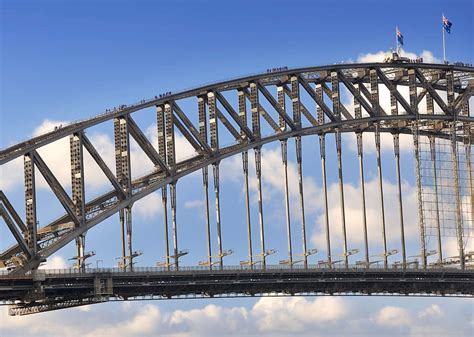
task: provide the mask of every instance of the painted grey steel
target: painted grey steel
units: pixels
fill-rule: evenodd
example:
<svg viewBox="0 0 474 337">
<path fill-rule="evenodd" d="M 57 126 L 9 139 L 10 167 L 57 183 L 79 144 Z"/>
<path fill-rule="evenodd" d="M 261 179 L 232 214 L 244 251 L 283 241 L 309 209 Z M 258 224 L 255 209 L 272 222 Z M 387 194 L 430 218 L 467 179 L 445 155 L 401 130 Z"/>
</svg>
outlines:
<svg viewBox="0 0 474 337">
<path fill-rule="evenodd" d="M 398 195 L 399 216 L 400 220 L 400 234 L 402 254 L 402 268 L 406 268 L 407 264 L 406 247 L 405 240 L 404 217 L 402 195 L 403 197 L 402 190 L 401 182 L 400 163 L 400 151 L 399 138 L 399 134 L 393 134 L 394 148 L 394 153 L 396 164 L 397 187 Z"/>
<path fill-rule="evenodd" d="M 325 137 L 327 133 L 336 133 L 340 187 L 343 186 L 341 133 L 388 132 L 395 134 L 416 133 L 416 137 L 427 136 L 471 143 L 471 136 L 460 133 L 457 129 L 433 128 L 434 122 L 471 126 L 474 118 L 460 113 L 472 93 L 473 68 L 462 66 L 390 63 L 365 65 L 339 65 L 291 70 L 242 78 L 145 101 L 131 107 L 123 107 L 89 120 L 62 127 L 53 132 L 14 146 L 0 152 L 0 163 L 4 163 L 25 154 L 25 175 L 27 218 L 25 241 L 39 252 L 17 265 L 12 274 L 18 274 L 36 268 L 40 262 L 71 241 L 78 239 L 97 224 L 118 212 L 127 233 L 128 252 L 122 251 L 122 258 L 127 257 L 131 269 L 133 265 L 131 207 L 138 200 L 158 189 L 163 189 L 162 198 L 166 210 L 166 186 L 170 185 L 173 232 L 174 255 L 170 256 L 166 247 L 166 265 L 170 268 L 170 257 L 174 258 L 174 268 L 178 268 L 178 260 L 182 253 L 178 250 L 176 208 L 176 182 L 182 177 L 211 165 L 217 166 L 221 160 L 236 154 L 242 154 L 247 195 L 246 203 L 250 263 L 253 267 L 250 215 L 248 196 L 248 150 L 255 149 L 262 266 L 266 265 L 265 257 L 269 254 L 265 249 L 262 189 L 261 152 L 263 144 L 311 135 L 319 135 L 325 196 L 328 266 L 332 267 L 327 201 Z M 116 149 L 117 175 L 113 174 L 84 135 L 82 142 L 114 186 L 114 190 L 84 203 L 84 213 L 78 214 L 74 201 L 79 194 L 71 200 L 40 158 L 35 160 L 36 149 L 62 137 L 84 133 L 85 129 L 108 120 L 116 120 Z M 209 98 L 211 93 L 214 109 L 215 139 L 218 135 L 217 122 L 221 123 L 235 137 L 235 143 L 221 148 L 209 144 L 178 104 L 179 99 L 195 96 Z M 41 166 L 41 172 L 48 177 L 52 189 L 65 206 L 66 214 L 40 228 L 40 233 L 36 234 L 34 179 L 33 166 Z M 296 115 L 290 117 L 271 93 L 271 88 L 280 86 L 287 95 L 294 97 L 286 86 L 291 77 L 312 98 L 317 108 L 317 121 L 298 99 L 293 108 Z M 153 106 L 157 106 L 158 152 L 149 142 L 131 117 L 132 112 Z M 137 141 L 140 147 L 156 166 L 154 172 L 131 180 L 129 134 Z M 442 108 L 442 113 L 430 115 L 418 112 L 418 105 L 424 97 L 432 97 L 436 102 L 434 91 L 448 91 L 447 110 Z M 198 152 L 194 157 L 180 162 L 176 162 L 174 133 L 175 127 Z M 354 114 L 340 103 L 339 85 L 344 85 L 354 96 L 354 100 L 368 112 L 369 117 Z M 378 86 L 385 86 L 391 93 L 391 115 L 379 107 Z M 0 253 L 0 260 L 9 263 L 15 258 L 22 260 L 22 250 L 19 244 Z M 244 103 L 247 97 L 252 107 L 252 128 L 242 119 L 241 96 Z M 222 93 L 234 93 L 239 92 L 239 115 Z M 398 90 L 399 86 L 408 86 L 410 90 L 410 104 L 406 102 Z M 260 135 L 260 117 L 275 134 Z M 348 265 L 347 239 L 343 220 L 344 252 L 345 265 Z M 300 187 L 300 203 L 304 206 L 302 170 L 299 170 Z M 271 111 L 266 111 L 258 100 L 260 95 L 268 101 Z M 394 108 L 399 104 L 406 110 L 406 114 L 394 114 Z M 301 113 L 311 123 L 310 127 L 301 126 Z M 297 140 L 297 157 L 300 169 L 302 157 L 298 158 L 302 143 Z M 324 103 L 323 94 L 330 97 L 333 103 L 331 107 Z M 278 125 L 273 119 L 271 113 L 276 113 L 280 120 Z M 216 98 L 225 110 L 220 111 L 216 105 Z M 302 227 L 303 239 L 305 244 L 305 227 L 303 219 Z M 342 217 L 344 197 L 340 192 Z M 308 251 L 304 243 L 303 254 L 306 258 Z M 163 120 L 160 135 L 160 116 Z M 426 250 L 421 256 L 426 261 Z"/>
</svg>

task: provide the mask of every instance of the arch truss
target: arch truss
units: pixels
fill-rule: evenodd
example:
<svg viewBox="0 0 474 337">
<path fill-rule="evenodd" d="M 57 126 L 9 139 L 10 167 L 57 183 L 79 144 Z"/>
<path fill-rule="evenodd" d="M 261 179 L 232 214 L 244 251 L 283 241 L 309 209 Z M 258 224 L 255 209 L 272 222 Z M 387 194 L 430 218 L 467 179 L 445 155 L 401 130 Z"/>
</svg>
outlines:
<svg viewBox="0 0 474 337">
<path fill-rule="evenodd" d="M 18 213 L 4 192 L 0 192 L 0 214 L 17 243 L 0 253 L 0 266 L 10 268 L 10 275 L 22 275 L 36 269 L 43 261 L 70 242 L 75 241 L 77 248 L 76 267 L 84 271 L 88 254 L 85 248 L 86 232 L 118 212 L 122 230 L 122 251 L 120 268 L 133 272 L 133 260 L 139 253 L 132 249 L 132 213 L 134 202 L 161 188 L 164 208 L 164 261 L 161 266 L 167 270 L 180 270 L 180 257 L 189 252 L 179 248 L 176 194 L 176 186 L 181 178 L 195 171 L 201 170 L 205 202 L 208 258 L 202 265 L 223 270 L 225 256 L 231 253 L 225 246 L 221 236 L 219 167 L 222 159 L 238 154 L 242 156 L 242 173 L 245 177 L 248 260 L 242 262 L 242 268 L 250 268 L 258 264 L 265 270 L 268 255 L 274 252 L 266 247 L 264 214 L 262 197 L 261 148 L 267 143 L 280 141 L 285 185 L 286 226 L 288 234 L 288 257 L 280 263 L 290 267 L 299 262 L 308 268 L 308 257 L 316 251 L 307 246 L 302 168 L 302 136 L 317 135 L 319 139 L 325 207 L 326 259 L 320 262 L 327 268 L 333 268 L 337 262 L 347 269 L 352 251 L 347 247 L 342 166 L 343 148 L 341 138 L 342 133 L 354 133 L 357 137 L 364 220 L 364 258 L 359 267 L 370 268 L 365 210 L 364 171 L 362 133 L 373 132 L 376 146 L 380 196 L 382 204 L 383 267 L 388 269 L 391 252 L 387 246 L 383 197 L 380 133 L 393 134 L 398 184 L 402 259 L 398 268 L 408 268 L 404 239 L 399 134 L 412 135 L 416 167 L 420 248 L 419 268 L 428 269 L 427 257 L 432 254 L 426 247 L 426 223 L 423 205 L 423 179 L 420 164 L 420 137 L 428 137 L 432 146 L 432 155 L 436 154 L 436 143 L 442 140 L 450 144 L 454 174 L 458 178 L 459 147 L 464 145 L 469 178 L 453 182 L 455 201 L 455 231 L 457 239 L 458 256 L 449 261 L 464 270 L 473 257 L 465 249 L 463 240 L 466 230 L 462 221 L 464 209 L 460 205 L 461 194 L 467 190 L 472 215 L 473 196 L 471 158 L 474 120 L 469 110 L 469 100 L 474 90 L 474 68 L 462 65 L 411 63 L 372 63 L 368 64 L 346 64 L 276 71 L 222 82 L 176 93 L 167 93 L 132 105 L 115 108 L 96 117 L 64 126 L 51 132 L 7 148 L 0 152 L 0 165 L 22 156 L 24 164 L 25 215 Z M 342 261 L 336 261 L 332 255 L 326 181 L 326 138 L 335 137 L 342 225 L 343 251 Z M 287 157 L 289 138 L 294 138 L 299 181 L 302 247 L 301 259 L 297 260 L 293 251 L 288 190 Z M 69 137 L 72 193 L 67 193 L 39 153 L 39 148 L 65 137 Z M 45 226 L 37 227 L 37 201 L 35 172 L 40 172 L 66 212 Z M 109 167 L 86 135 L 86 130 L 96 125 L 113 121 L 115 146 L 115 172 Z M 113 190 L 93 199 L 88 199 L 85 193 L 84 152 L 89 154 L 111 183 Z M 254 152 L 257 183 L 259 233 L 252 232 L 249 202 L 249 153 Z M 131 137 L 155 166 L 153 172 L 131 179 L 130 143 Z M 153 144 L 134 120 L 134 112 L 155 107 L 158 144 Z M 216 204 L 217 254 L 212 254 L 209 214 L 209 174 L 213 182 Z M 181 133 L 196 152 L 193 158 L 177 161 L 175 132 Z M 182 101 L 194 97 L 197 116 L 183 108 Z M 231 145 L 221 146 L 220 137 L 225 132 L 234 140 Z M 381 103 L 381 91 L 389 93 L 390 109 Z M 256 235 L 259 240 L 259 250 L 254 252 L 252 241 Z M 352 104 L 341 104 L 344 94 L 351 98 Z M 445 264 L 439 247 L 438 267 Z M 311 106 L 301 98 L 304 94 L 312 102 Z"/>
</svg>

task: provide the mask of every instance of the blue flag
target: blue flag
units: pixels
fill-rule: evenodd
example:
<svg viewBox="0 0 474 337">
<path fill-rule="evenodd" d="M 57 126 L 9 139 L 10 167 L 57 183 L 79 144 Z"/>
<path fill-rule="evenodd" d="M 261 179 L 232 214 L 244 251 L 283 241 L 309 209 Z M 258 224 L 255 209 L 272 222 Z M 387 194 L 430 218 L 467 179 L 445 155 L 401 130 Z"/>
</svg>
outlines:
<svg viewBox="0 0 474 337">
<path fill-rule="evenodd" d="M 442 17 L 443 27 L 450 35 L 452 23 L 443 15 Z"/>
<path fill-rule="evenodd" d="M 396 31 L 397 39 L 398 43 L 402 46 L 404 45 L 403 39 L 403 35 L 401 33 L 398 29 L 397 27 L 397 33 Z"/>
</svg>

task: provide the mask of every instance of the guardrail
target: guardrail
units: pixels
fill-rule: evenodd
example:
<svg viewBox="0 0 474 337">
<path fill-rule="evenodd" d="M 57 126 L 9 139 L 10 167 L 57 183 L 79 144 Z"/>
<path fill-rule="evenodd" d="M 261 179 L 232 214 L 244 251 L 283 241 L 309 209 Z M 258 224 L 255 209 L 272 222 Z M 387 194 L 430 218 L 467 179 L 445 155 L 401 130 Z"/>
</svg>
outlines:
<svg viewBox="0 0 474 337">
<path fill-rule="evenodd" d="M 192 272 L 207 273 L 220 273 L 240 271 L 245 272 L 273 272 L 277 271 L 288 272 L 294 271 L 299 272 L 309 271 L 336 272 L 366 271 L 371 272 L 418 271 L 433 272 L 445 271 L 467 273 L 455 266 L 432 266 L 425 269 L 419 267 L 415 265 L 407 265 L 405 269 L 400 265 L 389 265 L 388 269 L 376 265 L 368 268 L 363 265 L 350 265 L 346 269 L 343 264 L 331 267 L 314 264 L 307 267 L 300 265 L 289 266 L 285 265 L 268 265 L 264 268 L 258 265 L 251 266 L 238 266 L 240 265 L 224 266 L 223 268 L 215 267 L 212 269 L 206 266 L 181 266 L 176 270 L 173 265 L 169 268 L 163 267 L 134 267 L 132 271 L 119 268 L 88 268 L 81 270 L 75 268 L 61 269 L 40 269 L 32 272 L 37 275 L 53 276 L 62 275 L 83 275 L 103 273 L 118 274 L 164 273 L 162 274 L 177 273 L 175 274 Z M 33 274 L 30 272 L 22 276 L 14 275 L 4 270 L 0 272 L 0 278 L 30 278 Z"/>
</svg>

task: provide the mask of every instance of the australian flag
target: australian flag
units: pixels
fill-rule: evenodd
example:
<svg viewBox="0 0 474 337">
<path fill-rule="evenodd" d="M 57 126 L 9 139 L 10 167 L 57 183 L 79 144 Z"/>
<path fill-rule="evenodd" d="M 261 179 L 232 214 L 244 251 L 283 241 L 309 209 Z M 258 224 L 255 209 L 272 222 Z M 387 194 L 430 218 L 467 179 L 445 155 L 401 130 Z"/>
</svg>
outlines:
<svg viewBox="0 0 474 337">
<path fill-rule="evenodd" d="M 398 43 L 402 46 L 404 45 L 403 39 L 404 39 L 402 34 L 401 33 L 398 29 L 397 27 L 396 36 L 397 34 L 397 39 Z"/>
<path fill-rule="evenodd" d="M 450 34 L 452 25 L 452 23 L 443 15 L 442 17 L 443 27 L 446 31 L 447 32 Z"/>
</svg>

